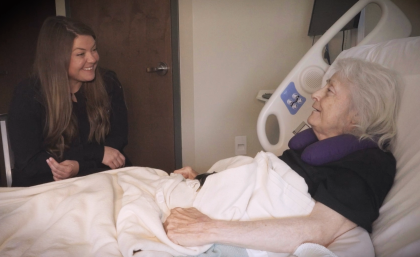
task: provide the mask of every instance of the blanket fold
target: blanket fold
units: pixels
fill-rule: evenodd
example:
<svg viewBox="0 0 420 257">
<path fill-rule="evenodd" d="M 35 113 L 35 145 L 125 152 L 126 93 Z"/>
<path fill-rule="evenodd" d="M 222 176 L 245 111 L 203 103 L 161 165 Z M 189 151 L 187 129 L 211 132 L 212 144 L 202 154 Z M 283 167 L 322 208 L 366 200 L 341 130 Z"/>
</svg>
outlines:
<svg viewBox="0 0 420 257">
<path fill-rule="evenodd" d="M 211 218 L 221 220 L 251 220 L 277 218 L 288 216 L 306 215 L 310 213 L 315 203 L 308 194 L 306 184 L 301 177 L 291 170 L 289 166 L 270 153 L 260 152 L 254 159 L 247 157 L 236 157 L 220 161 L 213 166 L 209 171 L 217 171 L 218 173 L 208 177 L 200 192 L 196 192 L 198 181 L 184 180 L 182 176 L 178 174 L 168 175 L 162 171 L 144 168 L 141 172 L 131 171 L 119 175 L 118 182 L 124 191 L 122 208 L 118 217 L 117 226 L 118 240 L 122 254 L 126 257 L 131 256 L 138 250 L 145 251 L 135 254 L 141 256 L 147 252 L 147 256 L 153 256 L 153 251 L 164 252 L 175 256 L 190 255 L 197 255 L 207 250 L 211 245 L 192 247 L 182 247 L 171 242 L 167 237 L 162 224 L 170 214 L 170 210 L 176 207 L 194 207 Z M 160 256 L 157 252 L 155 256 Z"/>
</svg>

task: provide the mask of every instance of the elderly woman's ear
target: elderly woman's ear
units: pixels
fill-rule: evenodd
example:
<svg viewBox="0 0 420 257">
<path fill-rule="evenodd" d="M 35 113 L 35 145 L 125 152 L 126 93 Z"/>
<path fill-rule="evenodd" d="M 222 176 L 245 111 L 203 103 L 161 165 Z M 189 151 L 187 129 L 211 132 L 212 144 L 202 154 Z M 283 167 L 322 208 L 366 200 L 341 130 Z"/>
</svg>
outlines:
<svg viewBox="0 0 420 257">
<path fill-rule="evenodd" d="M 357 111 L 353 110 L 351 112 L 351 120 L 350 124 L 351 124 L 353 128 L 360 123 L 359 114 L 358 115 Z"/>
<path fill-rule="evenodd" d="M 359 123 L 358 115 L 351 112 L 350 112 L 346 120 L 342 122 L 346 123 L 345 124 L 344 126 L 343 134 L 349 134 L 356 135 L 359 133 L 357 132 Z"/>
</svg>

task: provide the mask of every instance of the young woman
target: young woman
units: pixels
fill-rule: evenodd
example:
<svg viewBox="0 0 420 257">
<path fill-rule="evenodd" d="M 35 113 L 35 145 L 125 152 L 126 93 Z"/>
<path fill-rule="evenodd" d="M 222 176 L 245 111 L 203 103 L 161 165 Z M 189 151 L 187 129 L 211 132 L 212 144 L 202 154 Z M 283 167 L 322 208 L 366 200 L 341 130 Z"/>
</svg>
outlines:
<svg viewBox="0 0 420 257">
<path fill-rule="evenodd" d="M 15 163 L 12 186 L 30 186 L 89 174 L 110 169 L 114 169 L 126 166 L 130 164 L 123 153 L 123 149 L 127 143 L 128 126 L 127 121 L 127 112 L 122 87 L 114 72 L 98 68 L 99 56 L 93 30 L 85 24 L 69 18 L 57 16 L 46 19 L 39 33 L 33 76 L 19 84 L 15 89 L 9 112 L 8 122 L 11 146 L 14 154 Z"/>
</svg>

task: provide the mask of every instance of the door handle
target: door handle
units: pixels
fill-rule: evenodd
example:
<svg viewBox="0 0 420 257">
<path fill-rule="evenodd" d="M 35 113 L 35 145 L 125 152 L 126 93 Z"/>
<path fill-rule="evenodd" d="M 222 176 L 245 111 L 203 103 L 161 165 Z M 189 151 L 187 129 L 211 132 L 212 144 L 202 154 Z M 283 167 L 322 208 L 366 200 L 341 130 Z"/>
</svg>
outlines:
<svg viewBox="0 0 420 257">
<path fill-rule="evenodd" d="M 149 67 L 146 69 L 147 73 L 156 73 L 161 76 L 163 76 L 167 74 L 169 68 L 168 68 L 167 64 L 163 62 L 159 62 L 158 66 L 156 67 Z"/>
</svg>

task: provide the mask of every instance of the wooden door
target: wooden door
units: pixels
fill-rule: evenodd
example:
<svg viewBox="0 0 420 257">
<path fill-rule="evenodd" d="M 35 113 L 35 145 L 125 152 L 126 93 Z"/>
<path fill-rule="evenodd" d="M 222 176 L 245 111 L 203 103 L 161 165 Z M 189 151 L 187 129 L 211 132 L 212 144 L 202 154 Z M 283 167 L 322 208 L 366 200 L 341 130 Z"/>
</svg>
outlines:
<svg viewBox="0 0 420 257">
<path fill-rule="evenodd" d="M 28 77 L 32 70 L 38 34 L 43 22 L 49 16 L 55 16 L 55 0 L 2 0 L 0 3 L 0 113 L 7 113 L 12 96 L 14 87 L 21 81 Z M 0 146 L 0 163 L 1 185 L 5 185 L 4 171 L 3 148 Z"/>
<path fill-rule="evenodd" d="M 67 0 L 70 11 L 70 16 L 80 20 L 91 26 L 97 36 L 97 44 L 100 57 L 99 66 L 115 71 L 123 86 L 128 109 L 129 129 L 129 144 L 124 150 L 135 166 L 144 166 L 158 168 L 171 173 L 175 168 L 174 102 L 173 98 L 172 69 L 164 76 L 146 72 L 146 67 L 155 67 L 159 62 L 163 62 L 172 68 L 171 35 L 171 5 L 170 0 L 78 0 Z"/>
</svg>

